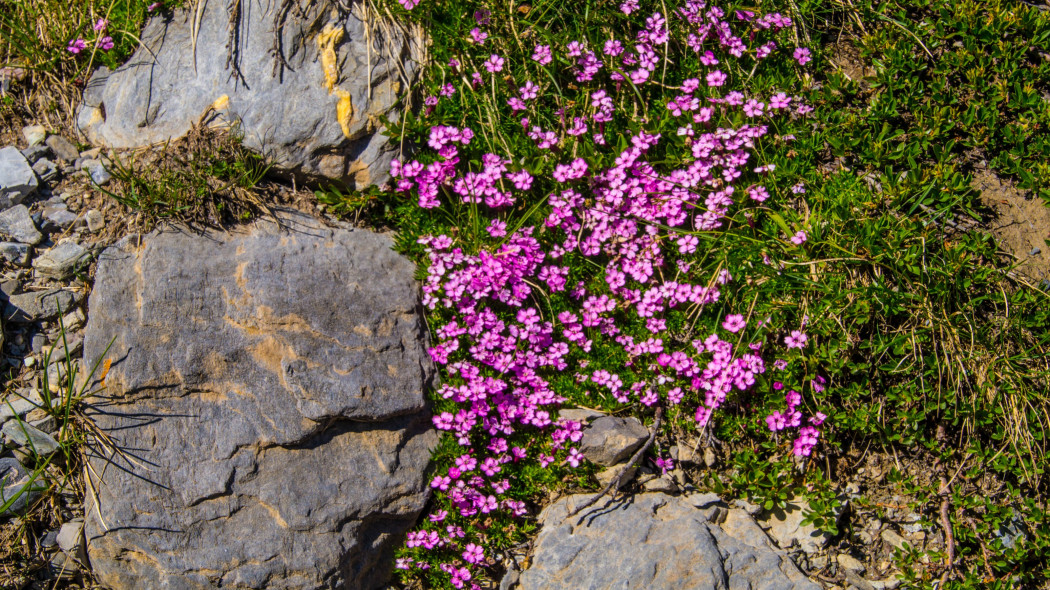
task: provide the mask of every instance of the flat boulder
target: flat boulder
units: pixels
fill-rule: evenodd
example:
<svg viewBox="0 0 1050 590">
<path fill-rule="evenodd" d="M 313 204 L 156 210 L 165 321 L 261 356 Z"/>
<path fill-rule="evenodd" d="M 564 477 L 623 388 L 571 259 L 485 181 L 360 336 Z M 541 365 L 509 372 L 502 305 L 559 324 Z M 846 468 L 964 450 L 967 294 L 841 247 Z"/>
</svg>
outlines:
<svg viewBox="0 0 1050 590">
<path fill-rule="evenodd" d="M 745 511 L 729 508 L 713 495 L 670 496 L 659 493 L 646 493 L 619 500 L 604 500 L 574 516 L 568 516 L 573 509 L 591 499 L 589 495 L 568 496 L 547 507 L 540 516 L 541 530 L 535 542 L 531 566 L 520 575 L 521 590 L 551 590 L 569 588 L 580 590 L 633 589 L 660 590 L 819 590 L 820 586 L 807 579 L 783 552 L 776 549 L 762 530 Z"/>
<path fill-rule="evenodd" d="M 135 148 L 184 136 L 193 125 L 201 122 L 234 125 L 245 146 L 264 154 L 276 171 L 305 180 L 340 180 L 357 189 L 385 181 L 393 148 L 380 132 L 380 116 L 397 117 L 395 109 L 416 79 L 424 39 L 420 28 L 376 15 L 365 1 L 320 0 L 307 3 L 244 0 L 237 2 L 192 3 L 170 15 L 152 17 L 141 35 L 142 45 L 127 63 L 113 71 L 101 67 L 89 80 L 77 117 L 78 130 L 93 144 L 115 148 Z"/>
<path fill-rule="evenodd" d="M 428 499 L 423 474 L 436 441 L 423 395 L 434 373 L 425 351 L 425 332 L 411 263 L 391 250 L 391 239 L 367 231 L 332 228 L 301 214 L 280 212 L 279 223 L 267 220 L 227 233 L 171 229 L 122 240 L 99 255 L 83 352 L 89 367 L 101 361 L 94 378 L 102 391 L 88 400 L 86 413 L 102 434 L 90 444 L 90 483 L 84 528 L 90 562 L 101 585 L 116 590 L 136 588 L 208 589 L 377 588 L 391 572 L 392 554 Z"/>
</svg>

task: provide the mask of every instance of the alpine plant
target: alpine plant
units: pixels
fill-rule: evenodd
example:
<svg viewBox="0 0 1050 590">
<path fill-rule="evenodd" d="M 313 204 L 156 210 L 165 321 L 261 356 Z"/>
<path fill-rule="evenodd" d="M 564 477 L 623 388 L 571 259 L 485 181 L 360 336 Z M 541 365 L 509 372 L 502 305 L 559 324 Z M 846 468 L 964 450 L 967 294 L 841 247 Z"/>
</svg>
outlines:
<svg viewBox="0 0 1050 590">
<path fill-rule="evenodd" d="M 482 525 L 463 525 L 531 513 L 507 474 L 512 463 L 574 469 L 585 460 L 577 448 L 583 425 L 557 416 L 571 389 L 595 398 L 594 405 L 635 408 L 641 415 L 660 407 L 687 412 L 699 430 L 708 429 L 727 400 L 767 382 L 782 391 L 787 359 L 808 345 L 804 326 L 779 326 L 742 308 L 726 314 L 722 299 L 727 290 L 746 293 L 747 281 L 736 269 L 704 267 L 719 234 L 738 218 L 750 223 L 757 208 L 770 208 L 780 194 L 773 165 L 760 163 L 756 146 L 770 134 L 773 121 L 802 119 L 812 109 L 787 92 L 747 93 L 742 80 L 766 59 L 785 53 L 800 66 L 810 59 L 806 48 L 780 48 L 778 33 L 792 24 L 784 15 L 725 10 L 698 0 L 677 5 L 626 0 L 618 7 L 625 36 L 571 39 L 562 43 L 534 37 L 516 54 L 500 55 L 492 41 L 501 34 L 487 12 L 463 23 L 472 51 L 433 67 L 440 72 L 421 117 L 434 117 L 414 158 L 392 162 L 393 191 L 425 210 L 469 212 L 472 229 L 419 237 L 427 258 L 423 300 L 434 338 L 428 354 L 443 369 L 434 427 L 449 434 L 459 448 L 452 463 L 429 481 L 436 495 L 422 527 L 410 533 L 396 567 L 418 574 L 424 570 L 456 588 L 475 587 L 479 570 L 497 562 Z M 824 414 L 806 411 L 799 391 L 787 390 L 782 410 L 754 418 L 803 458 L 818 444 Z M 442 101 L 458 101 L 467 92 L 481 107 L 458 121 L 438 121 Z M 613 347 L 624 355 L 620 367 L 601 362 L 599 352 Z M 805 248 L 806 229 L 782 239 L 786 248 Z M 668 470 L 672 460 L 659 456 L 657 466 Z M 819 378 L 805 385 L 821 390 L 825 382 Z M 398 0 L 411 11 L 419 2 Z"/>
</svg>

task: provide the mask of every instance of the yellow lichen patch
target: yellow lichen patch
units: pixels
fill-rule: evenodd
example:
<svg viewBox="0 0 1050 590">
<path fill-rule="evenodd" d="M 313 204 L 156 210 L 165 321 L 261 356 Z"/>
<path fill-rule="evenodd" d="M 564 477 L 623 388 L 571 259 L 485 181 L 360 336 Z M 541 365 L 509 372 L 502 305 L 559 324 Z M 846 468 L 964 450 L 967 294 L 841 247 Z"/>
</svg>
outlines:
<svg viewBox="0 0 1050 590">
<path fill-rule="evenodd" d="M 317 41 L 324 77 L 324 86 L 330 94 L 337 94 L 338 100 L 336 112 L 337 118 L 345 137 L 351 138 L 350 128 L 353 120 L 354 111 L 352 99 L 350 93 L 337 87 L 339 80 L 339 70 L 335 48 L 342 39 L 345 33 L 344 29 L 328 24 L 318 36 Z"/>
<path fill-rule="evenodd" d="M 323 72 L 325 78 L 324 87 L 331 93 L 338 82 L 338 71 L 337 58 L 335 50 L 336 44 L 341 41 L 345 33 L 344 29 L 328 24 L 319 35 L 317 40 Z"/>
<path fill-rule="evenodd" d="M 339 100 L 337 104 L 337 119 L 346 138 L 351 138 L 350 128 L 353 118 L 354 111 L 350 92 L 337 88 L 333 91 L 339 96 Z"/>
<path fill-rule="evenodd" d="M 226 109 L 229 104 L 230 99 L 229 99 L 228 95 L 223 95 L 215 100 L 210 107 L 212 110 L 219 111 Z"/>
</svg>

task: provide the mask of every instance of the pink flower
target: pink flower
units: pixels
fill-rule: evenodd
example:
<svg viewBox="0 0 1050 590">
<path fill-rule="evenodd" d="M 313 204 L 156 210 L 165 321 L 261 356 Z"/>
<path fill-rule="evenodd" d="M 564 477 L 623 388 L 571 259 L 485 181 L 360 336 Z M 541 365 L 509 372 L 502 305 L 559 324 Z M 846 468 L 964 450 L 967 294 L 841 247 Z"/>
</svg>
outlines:
<svg viewBox="0 0 1050 590">
<path fill-rule="evenodd" d="M 397 0 L 405 9 L 410 11 L 416 7 L 419 3 L 419 0 Z"/>
<path fill-rule="evenodd" d="M 552 62 L 552 53 L 549 45 L 541 45 L 537 44 L 532 55 L 532 59 L 542 65 L 546 65 Z"/>
<path fill-rule="evenodd" d="M 749 117 L 755 117 L 762 116 L 765 104 L 754 99 L 749 99 L 745 104 L 743 108 L 745 115 Z"/>
<path fill-rule="evenodd" d="M 796 245 L 800 245 L 807 241 L 807 235 L 804 230 L 799 230 L 795 235 L 790 238 L 791 242 Z"/>
<path fill-rule="evenodd" d="M 638 0 L 626 0 L 620 4 L 620 11 L 627 15 L 631 14 L 633 12 L 639 8 L 639 4 Z"/>
<path fill-rule="evenodd" d="M 480 29 L 476 27 L 469 32 L 474 42 L 482 46 L 488 37 L 488 33 L 480 30 Z"/>
<path fill-rule="evenodd" d="M 475 564 L 481 563 L 484 559 L 484 552 L 481 547 L 473 543 L 468 543 L 462 553 L 462 556 L 464 560 L 470 563 Z"/>
<path fill-rule="evenodd" d="M 793 53 L 793 57 L 800 65 L 804 65 L 810 61 L 811 61 L 811 54 L 809 48 L 796 48 Z"/>
<path fill-rule="evenodd" d="M 86 49 L 87 44 L 85 40 L 78 38 L 78 39 L 70 41 L 67 47 L 67 51 L 73 54 L 77 54 Z"/>
<path fill-rule="evenodd" d="M 715 70 L 707 75 L 706 78 L 709 87 L 716 87 L 721 86 L 727 81 L 727 77 L 724 73 L 719 70 Z"/>
<path fill-rule="evenodd" d="M 147 7 L 147 12 L 152 12 L 162 4 L 159 2 L 154 2 Z"/>
<path fill-rule="evenodd" d="M 491 73 L 496 73 L 502 71 L 505 61 L 503 58 L 497 55 L 492 54 L 489 59 L 484 62 L 484 68 Z"/>
<path fill-rule="evenodd" d="M 738 314 L 730 314 L 732 315 L 727 315 L 722 325 L 723 328 L 730 332 L 737 333 L 747 325 L 742 315 Z"/>
<path fill-rule="evenodd" d="M 106 28 L 109 23 L 106 19 L 101 18 L 94 24 L 93 29 L 94 31 L 99 32 Z"/>
<path fill-rule="evenodd" d="M 789 348 L 796 348 L 800 349 L 803 348 L 808 339 L 807 335 L 797 330 L 793 330 L 789 336 L 785 337 L 784 344 Z"/>
<path fill-rule="evenodd" d="M 98 42 L 98 48 L 103 51 L 108 51 L 114 47 L 114 43 L 112 37 L 108 36 L 103 36 Z"/>
</svg>

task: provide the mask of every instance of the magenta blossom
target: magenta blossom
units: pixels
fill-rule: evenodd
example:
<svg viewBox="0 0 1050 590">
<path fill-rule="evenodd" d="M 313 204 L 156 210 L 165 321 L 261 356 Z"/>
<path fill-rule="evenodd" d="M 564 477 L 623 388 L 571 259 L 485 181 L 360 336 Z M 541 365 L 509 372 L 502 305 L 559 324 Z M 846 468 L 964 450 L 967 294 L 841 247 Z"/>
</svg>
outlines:
<svg viewBox="0 0 1050 590">
<path fill-rule="evenodd" d="M 86 49 L 87 45 L 86 40 L 79 38 L 78 39 L 70 41 L 67 47 L 67 51 L 73 54 L 77 54 Z"/>
</svg>

